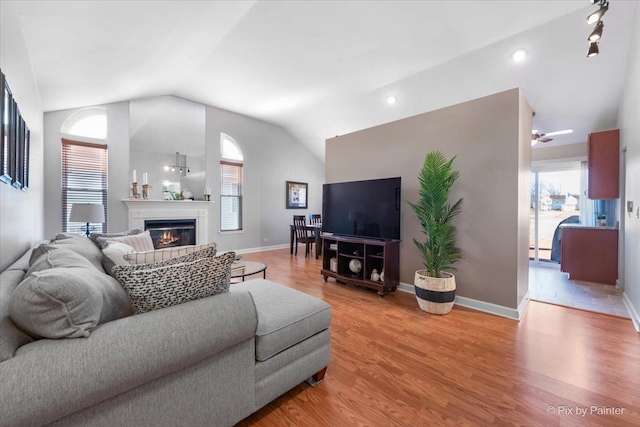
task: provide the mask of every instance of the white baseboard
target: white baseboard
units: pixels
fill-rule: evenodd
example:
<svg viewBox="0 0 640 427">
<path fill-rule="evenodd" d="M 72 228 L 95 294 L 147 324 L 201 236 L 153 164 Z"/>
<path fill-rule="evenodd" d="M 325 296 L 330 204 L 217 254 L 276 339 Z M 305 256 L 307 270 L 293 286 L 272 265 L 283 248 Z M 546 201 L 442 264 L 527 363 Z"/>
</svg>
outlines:
<svg viewBox="0 0 640 427">
<path fill-rule="evenodd" d="M 640 333 L 640 316 L 625 292 L 622 297 L 624 303 L 629 313 L 634 326 L 638 333 Z"/>
<path fill-rule="evenodd" d="M 503 317 L 518 321 L 521 320 L 530 300 L 528 291 L 523 300 L 517 309 L 502 306 L 482 301 L 456 295 L 455 300 L 455 305 Z M 397 289 L 400 291 L 414 294 L 414 285 L 401 282 L 400 283 Z"/>
<path fill-rule="evenodd" d="M 273 250 L 282 249 L 290 247 L 290 245 L 288 244 L 283 244 L 279 245 L 267 246 L 262 247 L 250 248 L 234 250 L 235 254 L 244 254 L 258 252 L 270 251 Z"/>
</svg>

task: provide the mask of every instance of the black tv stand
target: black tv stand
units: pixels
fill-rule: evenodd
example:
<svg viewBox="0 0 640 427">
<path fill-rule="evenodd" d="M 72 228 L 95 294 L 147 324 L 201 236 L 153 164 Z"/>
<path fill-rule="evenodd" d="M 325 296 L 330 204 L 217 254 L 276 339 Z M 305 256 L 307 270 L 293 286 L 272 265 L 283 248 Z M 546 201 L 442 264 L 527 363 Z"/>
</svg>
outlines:
<svg viewBox="0 0 640 427">
<path fill-rule="evenodd" d="M 331 277 L 337 281 L 349 285 L 375 289 L 382 298 L 389 292 L 395 292 L 399 283 L 399 240 L 394 240 L 330 235 L 324 235 L 323 240 L 323 256 L 321 273 L 326 281 Z M 354 258 L 362 263 L 362 270 L 355 274 L 349 269 L 349 264 Z M 384 280 L 371 281 L 371 274 L 374 268 L 380 273 L 384 270 Z M 331 270 L 331 258 L 336 259 L 336 268 Z"/>
</svg>

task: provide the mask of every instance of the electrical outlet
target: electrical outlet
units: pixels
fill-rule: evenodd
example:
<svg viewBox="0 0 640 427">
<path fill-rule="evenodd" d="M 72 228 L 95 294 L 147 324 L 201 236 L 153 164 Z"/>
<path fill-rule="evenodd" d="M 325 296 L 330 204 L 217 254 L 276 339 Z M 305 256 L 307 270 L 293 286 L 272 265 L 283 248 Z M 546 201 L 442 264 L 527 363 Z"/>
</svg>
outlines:
<svg viewBox="0 0 640 427">
<path fill-rule="evenodd" d="M 633 201 L 627 201 L 627 211 L 628 213 L 632 213 L 633 211 Z"/>
<path fill-rule="evenodd" d="M 266 242 L 268 241 L 268 238 L 263 238 L 263 241 Z"/>
</svg>

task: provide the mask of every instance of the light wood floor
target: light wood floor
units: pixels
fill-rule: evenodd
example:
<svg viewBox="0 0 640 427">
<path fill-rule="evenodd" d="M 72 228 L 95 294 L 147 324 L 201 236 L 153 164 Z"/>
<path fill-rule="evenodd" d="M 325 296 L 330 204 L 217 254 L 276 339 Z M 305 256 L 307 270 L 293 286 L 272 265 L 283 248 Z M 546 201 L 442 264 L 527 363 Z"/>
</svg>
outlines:
<svg viewBox="0 0 640 427">
<path fill-rule="evenodd" d="M 531 301 L 523 321 L 519 322 L 457 307 L 447 316 L 428 315 L 419 309 L 413 295 L 401 292 L 379 299 L 375 292 L 322 281 L 319 261 L 304 258 L 304 249 L 292 257 L 288 249 L 244 255 L 245 259 L 264 261 L 268 264 L 267 278 L 323 299 L 333 307 L 332 340 L 332 360 L 323 383 L 314 388 L 303 383 L 237 425 L 244 426 L 427 426 L 435 425 L 500 426 L 520 425 L 527 426 L 640 426 L 640 337 L 629 320 Z M 621 415 L 600 415 L 591 412 L 591 406 L 617 408 Z M 576 414 L 576 407 L 587 412 L 584 416 Z"/>
</svg>

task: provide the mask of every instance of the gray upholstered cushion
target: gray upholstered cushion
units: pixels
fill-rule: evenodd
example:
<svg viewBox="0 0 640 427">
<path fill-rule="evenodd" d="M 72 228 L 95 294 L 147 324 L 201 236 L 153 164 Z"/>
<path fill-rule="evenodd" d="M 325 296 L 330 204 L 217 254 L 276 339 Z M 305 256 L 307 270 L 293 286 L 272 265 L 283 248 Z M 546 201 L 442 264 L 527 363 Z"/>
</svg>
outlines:
<svg viewBox="0 0 640 427">
<path fill-rule="evenodd" d="M 32 267 L 43 264 L 64 265 L 69 267 L 58 266 L 29 273 L 13 292 L 9 307 L 9 314 L 14 323 L 21 329 L 34 337 L 51 338 L 69 338 L 86 337 L 99 324 L 131 315 L 131 307 L 127 295 L 116 280 L 88 265 L 81 265 L 87 261 L 77 254 L 70 255 L 67 251 L 55 250 L 46 254 L 47 260 L 37 260 Z"/>
<path fill-rule="evenodd" d="M 332 314 L 331 307 L 325 302 L 319 299 L 277 283 L 262 279 L 256 279 L 231 285 L 231 291 L 249 291 L 254 301 L 258 316 L 258 328 L 256 334 L 256 359 L 263 362 L 276 354 L 330 327 Z"/>
<path fill-rule="evenodd" d="M 145 231 L 140 228 L 136 228 L 127 231 L 114 233 L 91 233 L 88 238 L 93 241 L 101 250 L 106 246 L 105 240 L 108 239 L 121 237 L 126 236 L 139 234 Z"/>
<path fill-rule="evenodd" d="M 124 259 L 130 264 L 148 264 L 167 260 L 190 254 L 208 248 L 213 248 L 214 252 L 212 256 L 215 256 L 216 243 L 212 242 L 204 245 L 186 245 L 150 251 L 129 253 L 124 255 Z"/>
<path fill-rule="evenodd" d="M 9 364 L 0 364 L 0 426 L 40 426 L 92 406 L 166 378 L 171 379 L 170 374 L 185 375 L 182 371 L 214 355 L 229 349 L 242 342 L 249 341 L 250 347 L 242 348 L 243 352 L 252 349 L 257 320 L 251 297 L 246 293 L 226 293 L 212 298 L 206 298 L 178 306 L 126 318 L 100 325 L 87 339 L 59 340 L 40 340 L 19 348 Z M 144 413 L 153 410 L 153 404 L 181 411 L 197 411 L 189 397 L 181 395 L 178 390 L 172 397 L 183 402 L 173 407 L 173 399 L 150 399 L 149 406 L 130 407 Z M 204 373 L 213 391 L 210 403 L 216 409 L 219 393 L 224 393 L 227 386 L 219 386 L 218 382 L 229 383 L 228 375 L 234 376 L 236 371 L 225 370 L 222 376 Z M 77 424 L 113 426 L 122 425 L 159 425 L 151 423 L 119 423 L 107 416 L 102 424 L 91 418 Z M 232 353 L 239 369 L 253 376 L 252 363 L 248 364 L 247 356 Z M 203 421 L 192 425 L 232 425 L 226 422 L 214 423 Z M 247 375 L 239 374 L 240 379 L 245 380 Z M 140 419 L 139 413 L 131 419 Z"/>
<path fill-rule="evenodd" d="M 66 268 L 74 267 L 77 268 L 86 268 L 90 269 L 94 266 L 88 259 L 68 248 L 64 246 L 46 245 L 47 251 L 40 256 L 34 259 L 26 273 L 25 278 L 34 273 L 57 267 Z"/>
<path fill-rule="evenodd" d="M 110 242 L 116 242 L 123 243 L 132 247 L 133 247 L 136 252 L 153 251 L 154 247 L 149 231 L 144 231 L 143 233 L 132 235 L 125 236 L 114 238 L 105 238 L 99 237 L 97 240 L 104 246 Z"/>
<path fill-rule="evenodd" d="M 114 266 L 111 273 L 117 278 L 130 296 L 135 313 L 139 314 L 226 292 L 229 288 L 231 264 L 235 258 L 235 252 L 229 252 L 219 257 L 212 257 L 162 266 L 155 264 L 129 265 Z M 134 267 L 146 266 L 146 268 L 136 268 Z M 185 257 L 181 257 L 174 260 L 180 260 Z"/>
<path fill-rule="evenodd" d="M 14 290 L 23 279 L 25 274 L 23 270 L 19 269 L 8 269 L 0 273 L 0 362 L 10 359 L 14 356 L 16 350 L 21 346 L 33 341 L 34 339 L 19 329 L 9 317 L 9 306 L 11 299 L 11 295 Z"/>
<path fill-rule="evenodd" d="M 108 274 L 112 275 L 112 268 L 116 265 L 128 265 L 129 263 L 124 259 L 124 255 L 135 252 L 132 247 L 123 243 L 113 242 L 109 242 L 102 250 L 102 264 L 104 269 Z"/>
<path fill-rule="evenodd" d="M 95 246 L 90 240 L 83 236 L 69 233 L 60 233 L 49 243 L 40 245 L 33 250 L 29 264 L 32 265 L 36 260 L 38 258 L 47 252 L 53 247 L 64 247 L 73 251 L 81 255 L 90 261 L 100 272 L 104 272 L 101 262 L 102 256 L 100 249 Z"/>
</svg>

